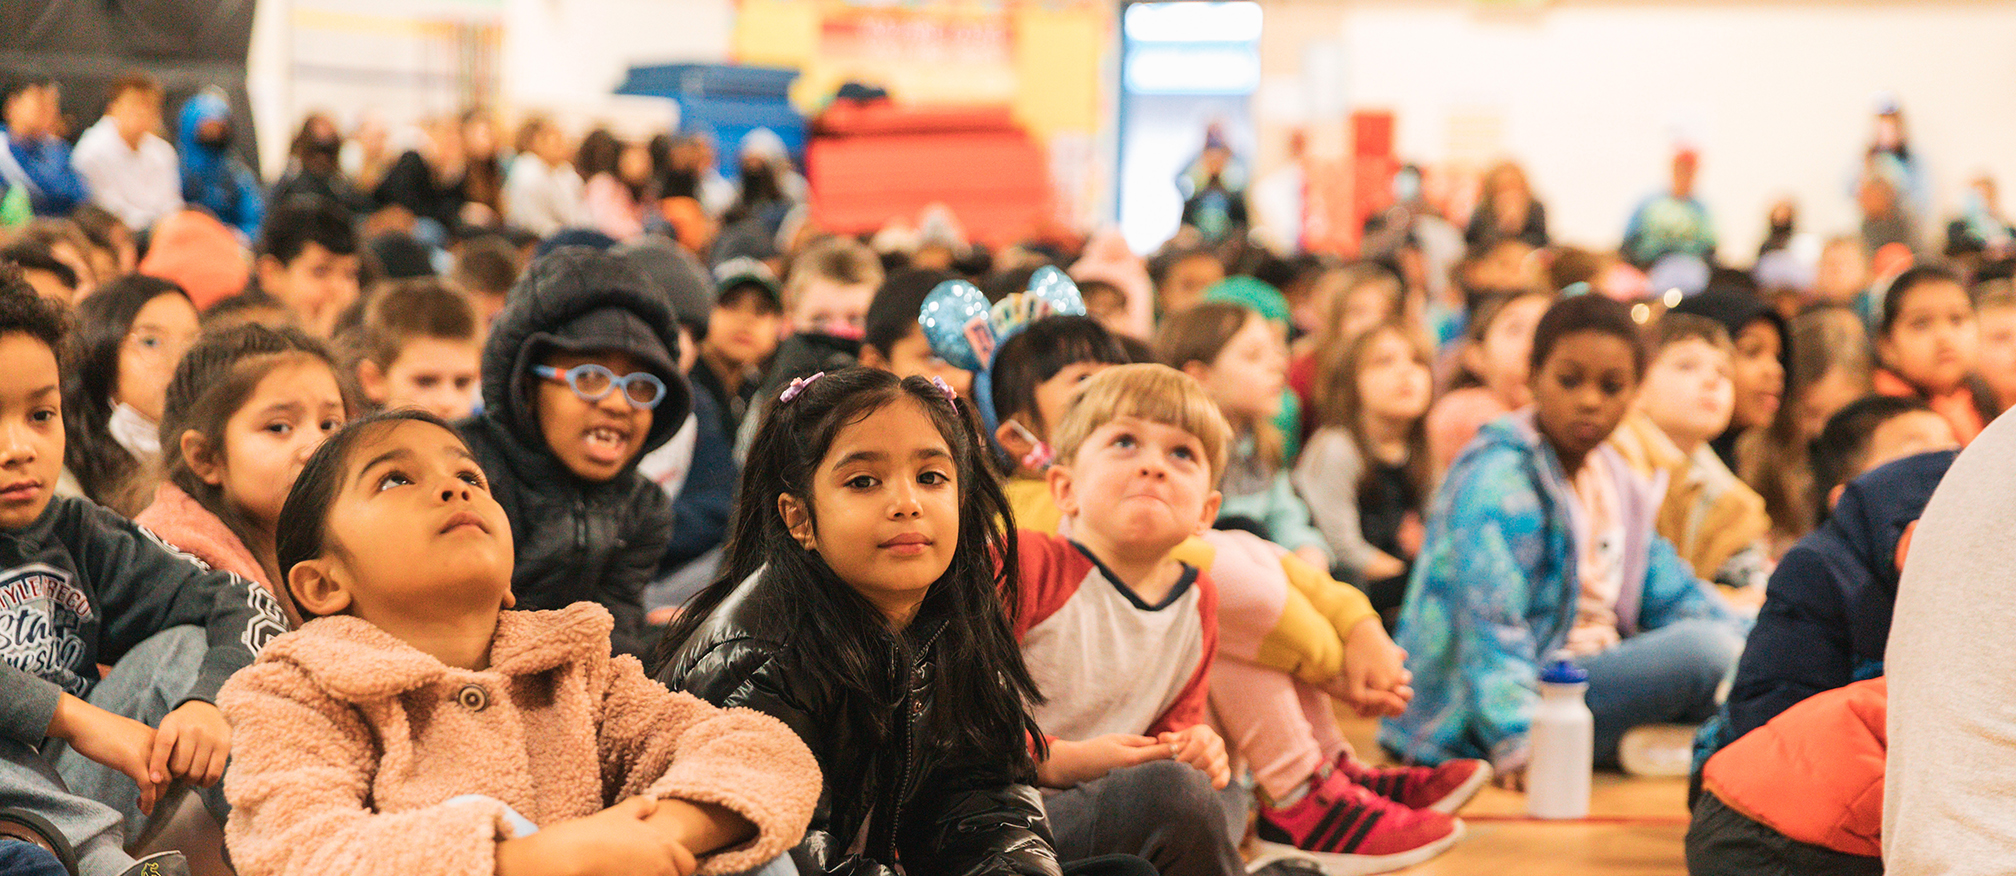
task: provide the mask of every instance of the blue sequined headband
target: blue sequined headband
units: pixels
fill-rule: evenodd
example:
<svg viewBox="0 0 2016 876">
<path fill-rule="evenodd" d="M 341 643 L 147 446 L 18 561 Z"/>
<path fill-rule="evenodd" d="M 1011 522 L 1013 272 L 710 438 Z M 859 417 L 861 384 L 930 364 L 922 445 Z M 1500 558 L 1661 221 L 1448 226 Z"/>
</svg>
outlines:
<svg viewBox="0 0 2016 876">
<path fill-rule="evenodd" d="M 918 318 L 935 354 L 953 365 L 975 373 L 972 395 L 990 437 L 998 426 L 992 398 L 991 377 L 994 356 L 1000 346 L 1038 320 L 1053 315 L 1082 315 L 1087 312 L 1077 287 L 1064 272 L 1050 265 L 1035 270 L 1025 291 L 1010 294 L 991 306 L 983 292 L 966 280 L 950 280 L 937 285 L 925 299 Z"/>
</svg>

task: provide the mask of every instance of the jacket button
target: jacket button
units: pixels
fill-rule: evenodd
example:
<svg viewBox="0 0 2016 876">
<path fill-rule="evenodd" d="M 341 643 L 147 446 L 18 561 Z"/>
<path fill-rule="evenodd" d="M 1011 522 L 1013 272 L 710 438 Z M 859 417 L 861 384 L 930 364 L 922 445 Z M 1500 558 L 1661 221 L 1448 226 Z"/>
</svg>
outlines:
<svg viewBox="0 0 2016 876">
<path fill-rule="evenodd" d="M 467 684 L 457 692 L 456 699 L 463 706 L 472 711 L 481 711 L 488 707 L 488 692 L 481 686 L 474 684 Z"/>
</svg>

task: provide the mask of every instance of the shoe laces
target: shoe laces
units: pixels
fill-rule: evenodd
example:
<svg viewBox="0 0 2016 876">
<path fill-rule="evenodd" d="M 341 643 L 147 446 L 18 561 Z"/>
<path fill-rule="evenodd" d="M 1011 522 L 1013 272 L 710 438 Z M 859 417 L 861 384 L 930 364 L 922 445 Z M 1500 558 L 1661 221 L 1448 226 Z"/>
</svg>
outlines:
<svg viewBox="0 0 2016 876">
<path fill-rule="evenodd" d="M 1326 804 L 1346 801 L 1368 806 L 1376 806 L 1385 800 L 1344 771 L 1334 769 L 1328 774 L 1317 778 L 1311 793 Z"/>
</svg>

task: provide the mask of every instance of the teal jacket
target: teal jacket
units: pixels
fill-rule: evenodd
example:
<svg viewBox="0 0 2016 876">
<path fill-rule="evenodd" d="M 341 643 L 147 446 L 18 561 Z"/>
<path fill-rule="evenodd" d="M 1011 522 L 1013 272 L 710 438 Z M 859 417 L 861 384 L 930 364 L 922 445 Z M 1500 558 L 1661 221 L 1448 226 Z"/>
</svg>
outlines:
<svg viewBox="0 0 2016 876">
<path fill-rule="evenodd" d="M 1239 475 L 1229 475 L 1221 482 L 1222 502 L 1216 519 L 1243 518 L 1264 527 L 1263 537 L 1292 551 L 1307 546 L 1313 547 L 1335 562 L 1328 540 L 1316 526 L 1303 499 L 1294 489 L 1287 466 L 1266 468 L 1252 458 L 1256 452 L 1252 438 L 1248 436 L 1241 439 L 1233 451 L 1231 467 L 1241 470 Z"/>
<path fill-rule="evenodd" d="M 1423 549 L 1415 564 L 1395 638 L 1406 651 L 1416 693 L 1407 713 L 1382 723 L 1380 742 L 1411 760 L 1435 764 L 1454 758 L 1486 758 L 1502 765 L 1523 763 L 1530 716 L 1538 697 L 1536 680 L 1544 659 L 1564 646 L 1575 621 L 1580 585 L 1575 563 L 1579 509 L 1556 454 L 1535 430 L 1530 410 L 1508 415 L 1485 426 L 1455 461 L 1435 497 Z M 1589 463 L 1616 473 L 1627 535 L 1624 584 L 1616 609 L 1620 634 L 1625 637 L 1693 617 L 1735 621 L 1712 587 L 1697 580 L 1669 542 L 1653 530 L 1657 498 L 1606 443 L 1590 456 Z"/>
</svg>

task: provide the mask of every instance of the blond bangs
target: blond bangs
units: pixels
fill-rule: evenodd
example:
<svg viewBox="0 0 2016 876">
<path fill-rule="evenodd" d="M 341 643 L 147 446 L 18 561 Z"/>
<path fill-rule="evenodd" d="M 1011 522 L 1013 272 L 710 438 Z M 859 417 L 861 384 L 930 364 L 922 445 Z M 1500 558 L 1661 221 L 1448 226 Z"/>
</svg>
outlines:
<svg viewBox="0 0 2016 876">
<path fill-rule="evenodd" d="M 1215 487 L 1227 465 L 1232 429 L 1196 379 L 1163 364 L 1143 363 L 1109 367 L 1085 382 L 1083 389 L 1068 407 L 1055 432 L 1055 449 L 1059 464 L 1071 464 L 1079 448 L 1095 429 L 1119 417 L 1132 417 L 1180 429 L 1197 438 L 1206 454 Z"/>
</svg>

